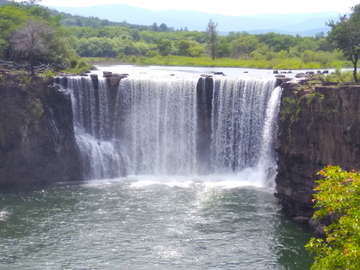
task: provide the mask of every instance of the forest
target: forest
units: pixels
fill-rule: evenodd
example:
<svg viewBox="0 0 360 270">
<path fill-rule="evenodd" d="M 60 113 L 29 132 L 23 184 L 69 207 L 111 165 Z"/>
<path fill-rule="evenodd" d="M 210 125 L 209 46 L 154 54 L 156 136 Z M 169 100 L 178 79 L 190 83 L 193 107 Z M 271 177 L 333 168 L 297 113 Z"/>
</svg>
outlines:
<svg viewBox="0 0 360 270">
<path fill-rule="evenodd" d="M 246 32 L 231 32 L 224 36 L 217 34 L 216 26 L 213 30 L 215 37 L 213 44 L 209 45 L 209 32 L 205 30 L 208 25 L 204 25 L 204 32 L 188 31 L 186 27 L 182 29 L 175 29 L 163 23 L 147 26 L 141 25 L 133 25 L 126 22 L 112 22 L 94 17 L 75 16 L 48 9 L 36 4 L 37 1 L 28 1 L 17 3 L 2 0 L 0 8 L 0 59 L 18 61 L 33 59 L 32 61 L 43 62 L 51 62 L 74 68 L 80 60 L 79 56 L 91 60 L 95 58 L 109 58 L 120 62 L 147 65 L 221 66 L 276 69 L 301 69 L 338 67 L 351 66 L 342 53 L 327 41 L 326 34 L 322 32 L 313 37 L 305 37 L 279 34 L 271 32 L 266 34 L 252 35 Z M 14 40 L 15 33 L 25 25 L 28 20 L 36 21 L 50 30 L 46 39 L 46 53 L 42 52 L 32 56 L 27 52 L 16 47 Z M 84 61 L 79 70 L 85 66 Z"/>
</svg>

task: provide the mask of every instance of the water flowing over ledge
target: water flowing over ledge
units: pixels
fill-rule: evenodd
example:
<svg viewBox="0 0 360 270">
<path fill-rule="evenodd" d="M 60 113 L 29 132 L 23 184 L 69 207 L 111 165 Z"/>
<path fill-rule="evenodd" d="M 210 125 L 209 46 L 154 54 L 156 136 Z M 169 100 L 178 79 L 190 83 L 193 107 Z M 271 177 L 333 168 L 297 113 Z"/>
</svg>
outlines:
<svg viewBox="0 0 360 270">
<path fill-rule="evenodd" d="M 208 78 L 123 78 L 116 87 L 110 85 L 109 80 L 73 77 L 61 82 L 63 88 L 71 94 L 74 117 L 74 126 L 76 139 L 80 149 L 86 179 L 95 179 L 116 178 L 127 175 L 180 176 L 213 175 L 240 175 L 255 184 L 265 184 L 273 188 L 276 169 L 274 146 L 274 140 L 276 132 L 276 121 L 280 104 L 281 88 L 276 87 L 276 78 L 230 78 L 226 77 Z"/>
</svg>

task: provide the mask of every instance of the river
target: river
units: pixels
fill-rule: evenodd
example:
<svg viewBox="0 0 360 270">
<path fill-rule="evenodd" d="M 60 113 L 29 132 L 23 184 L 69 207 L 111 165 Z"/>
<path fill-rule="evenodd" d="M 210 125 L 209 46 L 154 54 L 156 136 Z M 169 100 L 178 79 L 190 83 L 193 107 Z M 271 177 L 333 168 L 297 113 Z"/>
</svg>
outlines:
<svg viewBox="0 0 360 270">
<path fill-rule="evenodd" d="M 0 192 L 0 269 L 272 269 L 301 270 L 310 268 L 313 259 L 303 247 L 313 235 L 308 230 L 295 224 L 281 212 L 275 196 L 274 173 L 276 169 L 274 142 L 281 89 L 275 87 L 274 75 L 269 71 L 235 69 L 203 68 L 174 68 L 117 66 L 102 68 L 96 73 L 107 70 L 130 74 L 129 78 L 122 80 L 116 92 L 109 90 L 105 80 L 100 78 L 96 87 L 90 78 L 71 78 L 61 87 L 72 96 L 75 135 L 82 156 L 85 181 L 60 183 L 44 187 L 20 188 Z M 213 89 L 197 86 L 199 74 L 221 72 L 229 76 L 215 75 Z M 205 119 L 211 128 L 206 129 L 200 119 Z M 204 102 L 210 96 L 211 102 Z"/>
</svg>

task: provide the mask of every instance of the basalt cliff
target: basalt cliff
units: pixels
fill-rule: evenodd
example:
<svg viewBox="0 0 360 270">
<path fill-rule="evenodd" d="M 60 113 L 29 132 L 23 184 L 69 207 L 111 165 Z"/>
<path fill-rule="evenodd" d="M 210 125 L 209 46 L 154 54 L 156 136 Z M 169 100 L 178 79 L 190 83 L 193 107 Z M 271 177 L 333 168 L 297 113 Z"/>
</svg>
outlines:
<svg viewBox="0 0 360 270">
<path fill-rule="evenodd" d="M 39 80 L 32 83 L 28 78 L 19 81 L 15 78 L 9 77 L 7 83 L 0 83 L 0 186 L 12 186 L 42 184 L 46 183 L 80 179 L 82 171 L 79 156 L 79 150 L 75 141 L 72 120 L 71 100 L 69 95 L 55 87 L 52 80 Z"/>
<path fill-rule="evenodd" d="M 318 179 L 317 172 L 329 164 L 337 165 L 346 170 L 360 170 L 360 85 L 350 85 L 330 86 L 320 85 L 313 87 L 305 86 L 309 82 L 304 82 L 300 85 L 293 82 L 283 83 L 283 90 L 280 114 L 278 120 L 278 133 L 276 150 L 278 157 L 278 173 L 276 178 L 277 190 L 276 195 L 280 200 L 281 205 L 292 216 L 301 221 L 305 222 L 313 215 L 312 193 Z"/>
</svg>

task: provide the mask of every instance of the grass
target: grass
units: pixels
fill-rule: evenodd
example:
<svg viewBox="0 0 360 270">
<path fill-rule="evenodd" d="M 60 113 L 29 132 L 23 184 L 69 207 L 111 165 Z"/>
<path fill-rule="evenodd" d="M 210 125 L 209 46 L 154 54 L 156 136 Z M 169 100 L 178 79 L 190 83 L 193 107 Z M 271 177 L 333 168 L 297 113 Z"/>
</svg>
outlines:
<svg viewBox="0 0 360 270">
<path fill-rule="evenodd" d="M 346 61 L 336 61 L 327 63 L 325 67 L 318 62 L 310 62 L 306 63 L 302 62 L 300 58 L 274 59 L 270 60 L 257 60 L 249 59 L 251 60 L 227 58 L 220 58 L 213 60 L 209 57 L 189 57 L 169 55 L 165 57 L 161 56 L 149 57 L 143 57 L 125 56 L 120 59 L 112 58 L 86 58 L 90 63 L 97 64 L 107 63 L 120 64 L 150 65 L 167 66 L 179 66 L 202 67 L 232 67 L 247 68 L 270 69 L 281 69 L 285 70 L 290 69 L 313 69 L 326 68 L 347 67 L 352 66 Z"/>
</svg>

